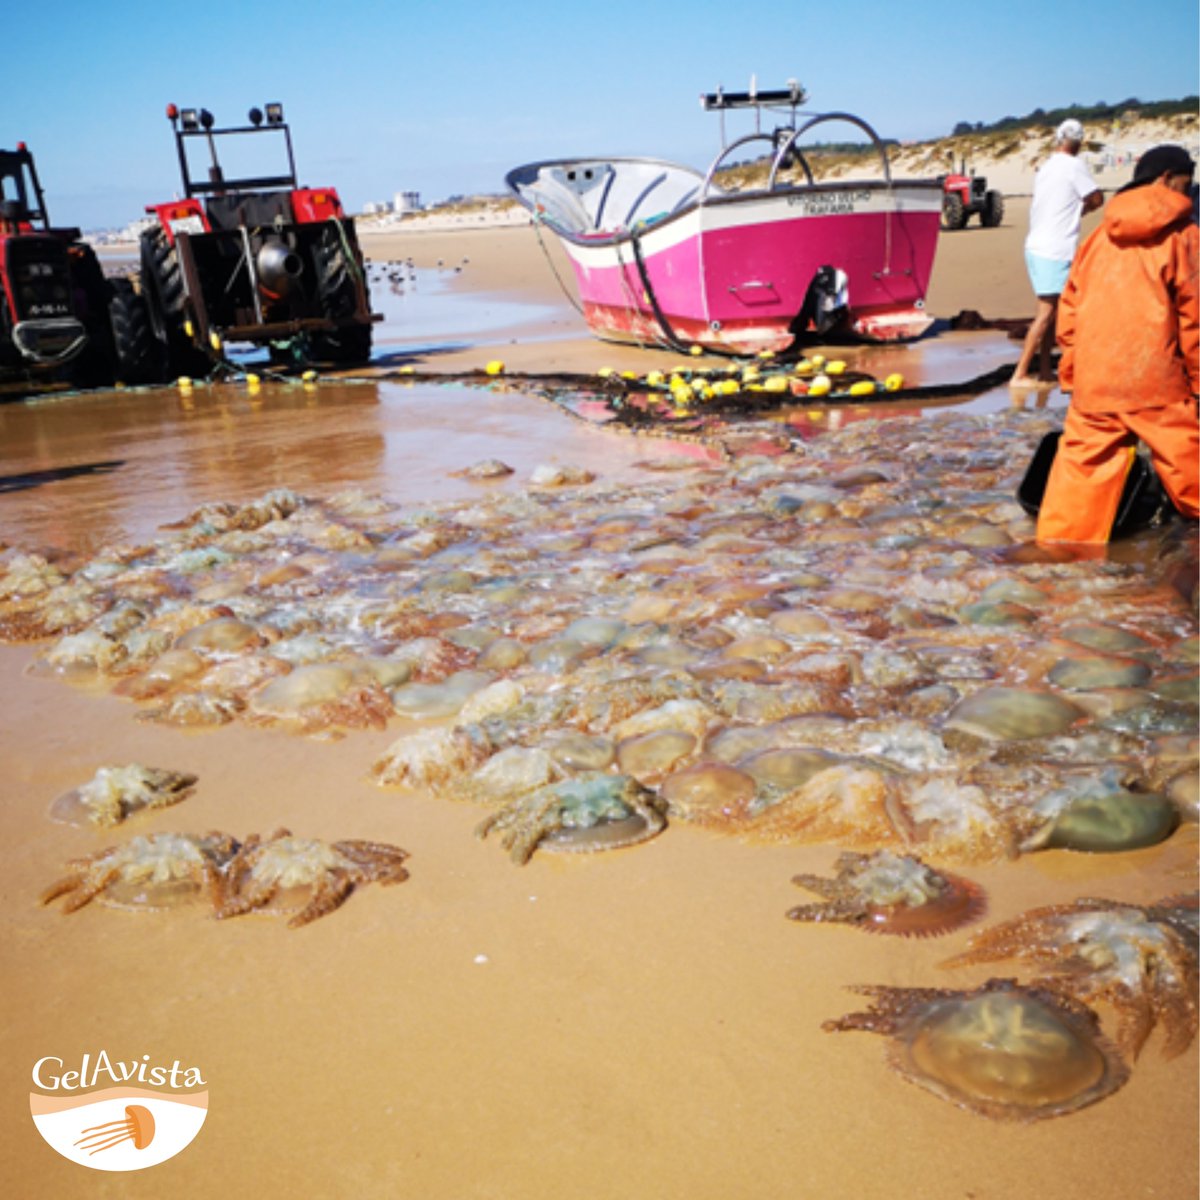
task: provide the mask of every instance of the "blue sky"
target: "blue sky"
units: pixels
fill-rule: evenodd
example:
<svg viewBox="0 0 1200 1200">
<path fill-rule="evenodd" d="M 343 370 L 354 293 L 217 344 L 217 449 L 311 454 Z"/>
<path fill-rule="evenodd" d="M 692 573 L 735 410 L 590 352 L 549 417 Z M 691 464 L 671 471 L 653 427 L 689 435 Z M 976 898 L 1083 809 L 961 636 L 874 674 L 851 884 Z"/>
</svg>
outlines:
<svg viewBox="0 0 1200 1200">
<path fill-rule="evenodd" d="M 719 148 L 718 118 L 700 111 L 698 96 L 715 88 L 744 89 L 753 73 L 763 89 L 797 78 L 809 89 L 811 110 L 852 110 L 886 137 L 917 139 L 946 135 L 959 120 L 987 121 L 1067 104 L 1175 98 L 1199 92 L 1197 0 L 981 0 L 949 6 L 880 0 L 724 0 L 602 0 L 598 3 L 331 0 L 215 0 L 178 5 L 128 0 L 59 0 L 51 6 L 13 5 L 3 18 L 4 100 L 0 107 L 0 147 L 25 140 L 35 153 L 53 221 L 92 228 L 122 225 L 178 189 L 178 169 L 165 104 L 208 107 L 220 123 L 242 123 L 249 106 L 279 100 L 292 126 L 301 181 L 312 186 L 336 186 L 350 207 L 412 189 L 429 202 L 455 193 L 502 192 L 505 171 L 528 160 L 567 155 L 640 154 L 705 166 Z"/>
</svg>

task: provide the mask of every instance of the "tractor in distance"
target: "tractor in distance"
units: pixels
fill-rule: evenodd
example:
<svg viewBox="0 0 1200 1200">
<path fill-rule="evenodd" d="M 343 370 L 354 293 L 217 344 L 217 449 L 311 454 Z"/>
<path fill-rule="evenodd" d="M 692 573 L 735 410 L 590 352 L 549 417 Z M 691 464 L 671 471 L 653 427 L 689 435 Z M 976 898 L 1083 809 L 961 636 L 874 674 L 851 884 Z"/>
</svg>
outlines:
<svg viewBox="0 0 1200 1200">
<path fill-rule="evenodd" d="M 1004 212 L 1004 198 L 1000 191 L 988 188 L 986 178 L 967 171 L 965 163 L 960 162 L 957 169 L 940 177 L 943 187 L 942 227 L 950 231 L 964 228 L 972 216 L 978 214 L 981 226 L 994 227 L 1001 225 Z"/>
<path fill-rule="evenodd" d="M 335 189 L 299 187 L 290 132 L 279 103 L 249 109 L 248 125 L 215 129 L 213 115 L 205 109 L 166 107 L 175 138 L 183 185 L 180 199 L 146 206 L 155 219 L 140 237 L 140 284 L 168 377 L 209 374 L 227 343 L 248 343 L 268 350 L 274 364 L 324 363 L 341 366 L 364 363 L 371 357 L 372 323 L 382 318 L 372 313 L 364 263 L 352 217 L 347 217 Z M 246 151 L 253 153 L 251 173 L 227 173 L 220 160 L 251 161 Z M 194 173 L 190 151 L 202 155 L 207 151 L 208 169 Z M 276 165 L 274 172 L 261 170 L 264 152 Z"/>
<path fill-rule="evenodd" d="M 52 227 L 32 152 L 20 141 L 14 150 L 0 150 L 0 379 L 19 387 L 26 384 L 86 387 L 110 386 L 118 377 L 132 383 L 148 382 L 153 371 L 148 327 L 132 284 L 128 279 L 106 279 L 93 248 L 83 241 L 78 227 Z"/>
</svg>

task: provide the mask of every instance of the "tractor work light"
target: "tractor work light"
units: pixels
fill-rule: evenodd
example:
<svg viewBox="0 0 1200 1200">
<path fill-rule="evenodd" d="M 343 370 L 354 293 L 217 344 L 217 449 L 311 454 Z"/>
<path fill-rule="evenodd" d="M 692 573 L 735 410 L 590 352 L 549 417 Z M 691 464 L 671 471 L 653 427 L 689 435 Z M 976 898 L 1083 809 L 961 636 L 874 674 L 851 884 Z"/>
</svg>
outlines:
<svg viewBox="0 0 1200 1200">
<path fill-rule="evenodd" d="M 199 128 L 199 117 L 198 110 L 194 108 L 185 108 L 180 111 L 179 116 L 183 130 L 196 132 Z"/>
<path fill-rule="evenodd" d="M 263 113 L 258 107 L 253 107 L 249 111 L 248 118 L 251 124 L 255 127 L 260 127 L 263 121 Z"/>
<path fill-rule="evenodd" d="M 281 103 L 269 103 L 265 104 L 266 119 L 269 125 L 279 125 L 283 124 L 283 111 Z"/>
</svg>

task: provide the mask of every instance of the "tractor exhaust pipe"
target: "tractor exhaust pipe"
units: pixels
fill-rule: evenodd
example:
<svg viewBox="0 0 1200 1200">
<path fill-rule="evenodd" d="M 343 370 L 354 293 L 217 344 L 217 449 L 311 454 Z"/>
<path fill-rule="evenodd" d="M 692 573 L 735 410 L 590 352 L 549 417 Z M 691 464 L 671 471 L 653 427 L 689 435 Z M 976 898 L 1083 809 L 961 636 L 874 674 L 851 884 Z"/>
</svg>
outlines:
<svg viewBox="0 0 1200 1200">
<path fill-rule="evenodd" d="M 286 296 L 299 279 L 303 269 L 301 257 L 281 242 L 273 241 L 264 244 L 257 253 L 256 263 L 260 287 L 264 292 L 279 298 Z"/>
</svg>

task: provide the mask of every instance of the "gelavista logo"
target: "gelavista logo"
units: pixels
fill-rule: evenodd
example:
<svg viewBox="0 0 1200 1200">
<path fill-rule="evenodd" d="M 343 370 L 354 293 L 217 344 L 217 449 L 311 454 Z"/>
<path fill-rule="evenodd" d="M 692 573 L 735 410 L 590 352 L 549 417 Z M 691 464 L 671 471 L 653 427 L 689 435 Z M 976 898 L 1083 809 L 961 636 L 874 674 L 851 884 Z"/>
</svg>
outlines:
<svg viewBox="0 0 1200 1200">
<path fill-rule="evenodd" d="M 77 1065 L 55 1056 L 42 1057 L 33 1065 L 32 1082 L 38 1090 L 30 1093 L 31 1114 L 41 1136 L 58 1154 L 89 1168 L 115 1172 L 145 1169 L 175 1156 L 194 1140 L 206 1118 L 208 1099 L 206 1083 L 199 1068 L 174 1061 L 169 1064 L 153 1062 L 149 1053 L 128 1060 L 114 1059 L 104 1050 L 83 1054 Z"/>
</svg>

